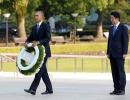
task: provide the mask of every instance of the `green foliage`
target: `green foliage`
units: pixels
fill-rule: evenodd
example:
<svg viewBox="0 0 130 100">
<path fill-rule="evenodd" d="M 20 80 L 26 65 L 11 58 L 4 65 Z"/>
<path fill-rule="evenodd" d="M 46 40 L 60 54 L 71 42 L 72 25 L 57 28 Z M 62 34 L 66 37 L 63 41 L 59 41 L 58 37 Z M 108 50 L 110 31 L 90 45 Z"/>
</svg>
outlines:
<svg viewBox="0 0 130 100">
<path fill-rule="evenodd" d="M 34 11 L 38 6 L 39 8 L 40 3 L 41 4 L 40 0 L 29 0 L 29 1 L 27 9 L 27 13 L 31 14 L 30 15 L 30 16 L 34 14 L 31 12 L 35 12 Z"/>
<path fill-rule="evenodd" d="M 115 3 L 114 6 L 111 7 L 111 11 L 118 11 L 120 13 L 121 17 L 121 21 L 125 23 L 127 23 L 129 19 L 130 22 L 130 6 L 129 8 L 130 4 L 129 5 L 126 1 L 122 0 L 118 3 Z"/>
<path fill-rule="evenodd" d="M 105 20 L 110 22 L 109 18 L 110 20 L 110 13 L 113 11 L 118 11 L 120 13 L 121 17 L 121 22 L 130 24 L 129 21 L 130 23 L 130 7 L 129 9 L 130 4 L 126 2 L 123 0 L 119 1 L 121 2 L 116 3 L 113 5 L 109 6 L 109 7 L 105 12 L 103 15 L 104 16 L 104 20 Z"/>
<path fill-rule="evenodd" d="M 16 24 L 16 18 L 15 14 L 16 16 L 15 11 L 12 5 L 13 5 L 13 1 L 12 3 L 13 0 L 0 0 L 0 12 L 1 16 L 0 17 L 1 17 L 0 21 L 3 22 L 4 21 L 3 18 L 5 18 L 1 15 L 4 13 L 8 13 L 7 12 L 11 13 L 11 16 L 9 18 L 9 22 Z"/>
<path fill-rule="evenodd" d="M 2 9 L 2 13 L 9 11 L 11 12 L 10 8 L 13 9 L 12 6 L 9 6 L 13 4 L 12 3 L 11 1 L 13 0 L 1 0 L 0 5 L 0 9 Z"/>
<path fill-rule="evenodd" d="M 107 7 L 113 4 L 114 4 L 114 0 L 88 0 L 86 1 L 90 3 L 88 4 L 92 5 L 90 6 L 95 8 L 102 12 L 103 11 L 107 8 L 109 8 Z"/>
<path fill-rule="evenodd" d="M 86 0 L 86 2 L 90 5 L 89 8 L 95 8 L 96 9 L 98 14 L 97 25 L 97 33 L 96 37 L 99 38 L 103 38 L 103 29 L 102 24 L 103 20 L 103 16 L 102 16 L 106 9 L 108 9 L 108 7 L 114 3 L 114 0 Z"/>
<path fill-rule="evenodd" d="M 41 7 L 45 9 L 44 10 L 46 18 L 48 18 L 53 15 L 58 15 L 60 16 L 62 20 L 59 22 L 63 23 L 66 22 L 64 23 L 68 23 L 73 26 L 73 18 L 71 14 L 74 13 L 78 13 L 77 22 L 78 26 L 82 27 L 82 23 L 83 24 L 81 20 L 81 17 L 84 15 L 86 15 L 86 9 L 87 11 L 86 4 L 85 0 L 41 0 L 42 2 L 42 3 Z"/>
</svg>

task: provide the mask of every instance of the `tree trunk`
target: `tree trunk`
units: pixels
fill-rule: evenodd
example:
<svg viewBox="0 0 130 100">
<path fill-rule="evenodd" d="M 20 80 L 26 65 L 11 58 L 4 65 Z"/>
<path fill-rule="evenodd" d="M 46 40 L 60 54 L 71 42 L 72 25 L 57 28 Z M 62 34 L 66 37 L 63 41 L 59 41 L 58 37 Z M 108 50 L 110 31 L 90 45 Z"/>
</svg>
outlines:
<svg viewBox="0 0 130 100">
<path fill-rule="evenodd" d="M 18 14 L 17 13 L 17 18 L 18 30 L 18 36 L 21 38 L 25 38 L 26 37 L 25 26 L 25 17 Z"/>
<path fill-rule="evenodd" d="M 99 39 L 103 38 L 103 31 L 102 18 L 102 12 L 98 11 L 98 15 L 97 26 L 97 34 L 96 38 L 100 38 Z"/>
<path fill-rule="evenodd" d="M 15 0 L 15 5 L 17 20 L 18 32 L 18 36 L 21 38 L 25 38 L 26 37 L 25 24 L 25 14 L 29 0 L 17 0 L 16 2 Z"/>
</svg>

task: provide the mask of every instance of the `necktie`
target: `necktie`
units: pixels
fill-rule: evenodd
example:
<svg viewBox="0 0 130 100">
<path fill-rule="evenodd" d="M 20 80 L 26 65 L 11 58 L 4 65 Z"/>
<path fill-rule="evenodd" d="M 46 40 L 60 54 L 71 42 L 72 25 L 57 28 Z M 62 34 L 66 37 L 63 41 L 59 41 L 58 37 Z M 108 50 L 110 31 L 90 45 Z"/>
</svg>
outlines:
<svg viewBox="0 0 130 100">
<path fill-rule="evenodd" d="M 116 27 L 117 26 L 113 26 L 113 32 L 112 30 L 113 37 L 115 35 Z"/>
<path fill-rule="evenodd" d="M 41 25 L 37 24 L 37 33 L 38 33 L 40 26 Z"/>
</svg>

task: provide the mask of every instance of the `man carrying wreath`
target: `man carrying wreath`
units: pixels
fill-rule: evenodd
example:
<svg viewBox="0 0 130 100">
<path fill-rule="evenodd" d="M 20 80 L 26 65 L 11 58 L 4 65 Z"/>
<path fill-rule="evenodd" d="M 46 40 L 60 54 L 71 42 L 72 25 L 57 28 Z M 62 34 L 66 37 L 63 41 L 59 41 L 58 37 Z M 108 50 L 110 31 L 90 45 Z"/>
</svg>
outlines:
<svg viewBox="0 0 130 100">
<path fill-rule="evenodd" d="M 43 63 L 39 71 L 37 71 L 39 72 L 35 74 L 35 77 L 29 89 L 24 89 L 24 91 L 33 95 L 37 94 L 36 93 L 36 91 L 42 77 L 43 82 L 44 82 L 46 87 L 46 91 L 40 94 L 52 94 L 53 92 L 52 85 L 47 71 L 46 64 L 49 57 L 51 57 L 51 52 L 49 42 L 51 39 L 50 27 L 48 23 L 46 21 L 45 23 L 44 12 L 43 13 L 42 9 L 36 9 L 35 12 L 35 18 L 36 24 L 32 27 L 32 31 L 30 35 L 27 39 L 25 43 L 25 47 L 27 47 L 27 44 L 31 42 L 36 41 L 40 43 L 40 44 L 44 46 L 45 50 L 45 55 Z M 33 44 L 33 47 L 37 45 L 35 44 Z"/>
</svg>

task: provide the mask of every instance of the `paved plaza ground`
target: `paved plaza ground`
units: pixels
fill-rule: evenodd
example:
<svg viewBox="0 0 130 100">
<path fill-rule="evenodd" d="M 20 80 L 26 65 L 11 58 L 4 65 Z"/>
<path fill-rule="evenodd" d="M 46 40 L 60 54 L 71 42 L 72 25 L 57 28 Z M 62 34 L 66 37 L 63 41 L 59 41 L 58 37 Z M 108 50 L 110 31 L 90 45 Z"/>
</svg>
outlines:
<svg viewBox="0 0 130 100">
<path fill-rule="evenodd" d="M 25 88 L 29 88 L 30 85 L 33 79 L 33 77 L 25 77 L 27 78 L 21 77 L 6 77 L 0 76 L 0 100 L 130 100 L 130 80 L 127 80 L 126 93 L 126 95 L 120 96 L 113 96 L 109 95 L 109 92 L 113 90 L 113 84 L 111 79 L 102 79 L 98 78 L 96 79 L 92 78 L 92 79 L 85 78 L 81 78 L 77 77 L 77 79 L 72 77 L 71 78 L 67 78 L 63 77 L 64 78 L 55 77 L 51 77 L 51 78 L 53 85 L 54 90 L 54 94 L 50 95 L 41 95 L 41 91 L 42 93 L 45 89 L 45 87 L 42 81 L 41 82 L 39 87 L 35 96 L 28 94 L 23 91 Z"/>
</svg>

